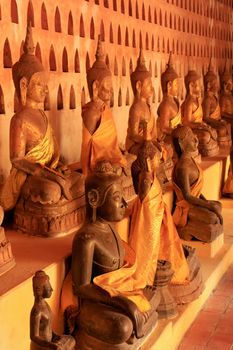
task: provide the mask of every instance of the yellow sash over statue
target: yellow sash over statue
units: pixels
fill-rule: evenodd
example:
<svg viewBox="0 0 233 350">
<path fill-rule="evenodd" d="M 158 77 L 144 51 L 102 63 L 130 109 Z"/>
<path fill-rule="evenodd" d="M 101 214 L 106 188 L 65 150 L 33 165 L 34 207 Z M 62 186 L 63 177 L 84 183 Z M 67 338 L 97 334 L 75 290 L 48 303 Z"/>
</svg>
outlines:
<svg viewBox="0 0 233 350">
<path fill-rule="evenodd" d="M 217 105 L 215 109 L 209 116 L 209 118 L 216 120 L 220 120 L 221 118 L 221 112 L 219 103 L 217 103 Z"/>
<path fill-rule="evenodd" d="M 172 118 L 169 122 L 170 128 L 174 129 L 176 127 L 180 124 L 181 124 L 181 109 L 179 108 L 178 112 L 175 117 Z"/>
<path fill-rule="evenodd" d="M 111 110 L 105 105 L 101 117 L 100 125 L 92 136 L 83 123 L 83 125 L 81 155 L 81 162 L 83 174 L 86 175 L 93 171 L 95 167 L 97 161 L 102 160 L 111 160 L 112 163 L 116 163 L 122 165 L 123 167 L 126 166 L 126 160 L 123 155 L 119 147 L 116 129 Z"/>
<path fill-rule="evenodd" d="M 196 123 L 202 123 L 203 121 L 203 109 L 201 104 L 199 100 L 198 106 L 195 111 L 192 112 L 192 120 L 189 122 Z M 186 117 L 184 112 L 184 108 L 186 101 L 184 101 L 181 107 L 182 121 L 182 122 L 184 125 L 186 121 Z"/>
<path fill-rule="evenodd" d="M 176 194 L 177 199 L 176 200 L 176 207 L 173 215 L 173 219 L 176 226 L 183 227 L 186 225 L 187 221 L 188 213 L 191 205 L 184 199 L 183 195 L 181 190 L 175 182 L 173 180 L 173 187 Z M 197 167 L 199 172 L 199 176 L 196 182 L 191 186 L 190 190 L 190 194 L 195 197 L 199 198 L 203 185 L 203 171 L 198 165 L 195 161 L 196 160 L 192 159 L 194 163 L 195 163 Z M 174 174 L 175 172 L 175 167 L 173 173 Z"/>
<path fill-rule="evenodd" d="M 42 165 L 46 165 L 53 169 L 56 169 L 59 159 L 58 148 L 53 133 L 51 126 L 47 119 L 47 129 L 45 134 L 42 140 L 33 148 L 26 154 L 24 158 L 34 163 L 38 163 Z M 5 210 L 9 210 L 13 208 L 16 204 L 18 199 L 21 192 L 22 187 L 26 180 L 28 174 L 23 171 L 19 170 L 12 166 L 10 173 L 1 191 L 0 199 L 0 203 Z"/>
</svg>

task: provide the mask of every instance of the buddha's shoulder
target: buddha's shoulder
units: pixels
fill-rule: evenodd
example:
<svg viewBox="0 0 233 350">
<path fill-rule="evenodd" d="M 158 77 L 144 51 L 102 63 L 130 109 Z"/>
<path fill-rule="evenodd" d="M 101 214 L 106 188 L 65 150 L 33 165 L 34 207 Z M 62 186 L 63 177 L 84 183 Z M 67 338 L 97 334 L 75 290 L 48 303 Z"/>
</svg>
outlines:
<svg viewBox="0 0 233 350">
<path fill-rule="evenodd" d="M 79 242 L 82 241 L 91 241 L 97 237 L 98 235 L 98 228 L 95 223 L 94 223 L 88 222 L 90 223 L 85 223 L 79 230 L 75 236 L 73 242 L 74 245 Z"/>
<path fill-rule="evenodd" d="M 91 101 L 89 102 L 82 107 L 82 117 L 85 118 L 96 116 L 98 115 L 98 117 L 101 113 L 100 109 L 97 106 L 93 101 Z"/>
</svg>

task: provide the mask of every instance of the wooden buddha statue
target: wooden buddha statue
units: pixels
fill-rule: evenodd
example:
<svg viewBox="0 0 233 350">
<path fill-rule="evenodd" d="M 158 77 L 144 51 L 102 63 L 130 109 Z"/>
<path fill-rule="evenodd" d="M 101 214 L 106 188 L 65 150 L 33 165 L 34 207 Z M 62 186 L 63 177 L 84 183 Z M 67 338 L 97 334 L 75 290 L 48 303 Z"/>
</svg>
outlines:
<svg viewBox="0 0 233 350">
<path fill-rule="evenodd" d="M 198 145 L 199 151 L 202 156 L 213 156 L 219 153 L 219 148 L 217 138 L 217 134 L 215 129 L 213 129 L 207 124 L 203 120 L 203 111 L 201 102 L 200 87 L 200 77 L 195 70 L 189 70 L 188 74 L 185 77 L 186 97 L 181 107 L 182 120 L 182 124 L 191 127 L 193 131 L 197 136 L 199 141 Z"/>
<path fill-rule="evenodd" d="M 223 73 L 220 76 L 220 85 L 221 83 L 220 97 L 219 104 L 220 102 L 221 117 L 229 123 L 231 124 L 231 128 L 232 134 L 233 136 L 233 98 L 232 93 L 233 89 L 232 76 L 227 66 L 227 62 L 226 61 Z"/>
<path fill-rule="evenodd" d="M 12 71 L 15 88 L 20 102 L 20 110 L 12 117 L 10 127 L 10 155 L 12 166 L 10 174 L 3 187 L 0 198 L 0 202 L 5 211 L 13 208 L 17 205 L 15 212 L 15 221 L 16 227 L 32 234 L 52 235 L 58 233 L 65 232 L 71 228 L 65 224 L 66 209 L 59 207 L 61 201 L 70 202 L 78 197 L 83 193 L 84 185 L 83 175 L 73 172 L 60 162 L 60 152 L 50 123 L 42 107 L 45 99 L 47 88 L 47 75 L 41 63 L 34 54 L 34 48 L 31 29 L 30 25 L 28 25 L 24 48 L 24 52 L 18 62 L 13 65 Z M 52 205 L 57 207 L 56 217 L 63 216 L 64 225 L 60 222 L 62 226 L 56 228 L 52 225 L 57 225 L 53 217 L 49 218 L 50 214 L 45 210 Z M 78 207 L 72 203 L 73 209 Z M 71 222 L 71 226 L 75 226 L 75 222 Z M 69 214 L 73 210 L 69 210 Z"/>
<path fill-rule="evenodd" d="M 126 204 L 122 194 L 121 178 L 114 171 L 112 164 L 103 161 L 98 163 L 95 172 L 87 177 L 85 186 L 87 209 L 87 221 L 74 238 L 72 252 L 72 269 L 73 291 L 78 299 L 79 307 L 77 318 L 77 330 L 76 335 L 77 349 L 93 349 L 97 350 L 120 349 L 138 349 L 140 342 L 156 324 L 157 316 L 156 309 L 159 303 L 158 294 L 153 286 L 147 287 L 147 281 L 136 278 L 135 273 L 136 267 L 135 254 L 126 243 L 121 240 L 112 223 L 122 220 L 124 215 Z"/>
<path fill-rule="evenodd" d="M 31 350 L 75 350 L 75 340 L 72 336 L 68 335 L 59 335 L 55 333 L 52 329 L 52 313 L 49 305 L 45 300 L 46 298 L 50 298 L 53 290 L 50 283 L 48 274 L 47 276 L 44 271 L 37 271 L 33 278 L 33 290 L 35 298 L 34 304 L 30 316 L 30 336 L 32 343 Z"/>
<path fill-rule="evenodd" d="M 13 256 L 11 248 L 11 244 L 7 238 L 6 239 L 5 231 L 3 227 L 1 227 L 4 216 L 4 212 L 2 207 L 0 205 L 0 276 L 8 271 L 15 266 L 15 260 Z"/>
<path fill-rule="evenodd" d="M 187 126 L 178 126 L 173 133 L 173 140 L 179 159 L 175 166 L 173 174 L 173 184 L 176 197 L 176 205 L 173 217 L 175 223 L 180 237 L 186 240 L 190 240 L 194 238 L 204 242 L 212 242 L 218 235 L 222 233 L 223 227 L 223 221 L 221 213 L 221 206 L 220 202 L 211 200 L 206 200 L 201 193 L 203 182 L 203 171 L 193 158 L 192 153 L 198 146 L 198 139 L 193 133 L 191 128 Z"/>
<path fill-rule="evenodd" d="M 220 146 L 231 146 L 231 133 L 230 126 L 225 120 L 221 118 L 221 113 L 218 95 L 219 88 L 216 73 L 215 75 L 210 59 L 210 63 L 208 69 L 208 70 L 204 77 L 204 98 L 202 104 L 204 121 L 217 131 L 218 138 L 218 142 Z"/>
</svg>

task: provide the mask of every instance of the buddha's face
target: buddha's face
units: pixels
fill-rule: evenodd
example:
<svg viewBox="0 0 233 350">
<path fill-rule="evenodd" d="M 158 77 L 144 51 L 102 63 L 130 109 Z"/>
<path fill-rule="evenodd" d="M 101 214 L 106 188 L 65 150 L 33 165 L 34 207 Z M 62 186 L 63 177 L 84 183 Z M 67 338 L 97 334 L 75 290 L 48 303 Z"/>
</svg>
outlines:
<svg viewBox="0 0 233 350">
<path fill-rule="evenodd" d="M 37 72 L 32 76 L 28 85 L 27 92 L 27 98 L 37 103 L 43 103 L 45 99 L 47 92 L 47 77 L 45 73 L 43 72 Z"/>
<path fill-rule="evenodd" d="M 197 150 L 198 144 L 198 139 L 196 135 L 195 135 L 192 130 L 188 131 L 185 137 L 182 141 L 182 143 L 181 147 L 183 152 L 185 153 L 189 152 L 193 152 Z"/>
<path fill-rule="evenodd" d="M 43 298 L 50 298 L 52 294 L 53 289 L 52 289 L 49 279 L 46 279 L 46 280 L 43 287 Z"/>
<path fill-rule="evenodd" d="M 213 78 L 208 84 L 208 90 L 214 93 L 217 93 L 218 91 L 218 83 L 217 78 Z"/>
<path fill-rule="evenodd" d="M 169 82 L 169 94 L 175 97 L 178 96 L 179 90 L 179 84 L 178 79 L 174 79 L 173 81 Z"/>
<path fill-rule="evenodd" d="M 123 197 L 123 192 L 122 187 L 119 183 L 115 183 L 111 185 L 111 186 L 108 190 L 105 200 L 103 204 L 98 210 L 98 216 L 108 221 L 119 221 L 123 219 L 125 213 L 125 209 L 127 206 L 126 202 Z"/>
<path fill-rule="evenodd" d="M 233 86 L 232 79 L 230 78 L 225 82 L 224 83 L 224 91 L 228 92 L 232 92 Z"/>
<path fill-rule="evenodd" d="M 145 79 L 144 79 L 142 83 L 141 84 L 141 89 L 140 93 L 141 97 L 145 98 L 146 99 L 150 99 L 148 98 L 152 97 L 154 91 L 152 83 L 152 79 L 149 77 Z"/>
<path fill-rule="evenodd" d="M 199 79 L 190 83 L 190 92 L 194 95 L 199 96 L 200 94 L 201 88 L 200 81 Z"/>
<path fill-rule="evenodd" d="M 98 96 L 105 104 L 110 105 L 111 100 L 113 95 L 113 91 L 112 80 L 111 76 L 107 76 L 99 83 L 98 92 Z"/>
</svg>

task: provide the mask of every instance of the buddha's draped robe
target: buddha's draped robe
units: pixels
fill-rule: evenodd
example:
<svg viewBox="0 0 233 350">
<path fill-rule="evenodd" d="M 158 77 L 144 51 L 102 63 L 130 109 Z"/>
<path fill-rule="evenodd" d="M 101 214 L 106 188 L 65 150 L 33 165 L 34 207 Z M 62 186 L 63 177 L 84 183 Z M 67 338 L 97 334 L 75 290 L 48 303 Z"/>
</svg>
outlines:
<svg viewBox="0 0 233 350">
<path fill-rule="evenodd" d="M 176 226 L 183 227 L 187 224 L 188 214 L 191 205 L 185 200 L 182 191 L 177 184 L 176 184 L 173 179 L 173 187 L 177 197 L 175 210 L 173 216 L 174 222 Z M 193 161 L 197 167 L 199 172 L 199 176 L 196 182 L 191 186 L 190 191 L 190 195 L 199 198 L 203 185 L 203 172 L 201 168 L 198 165 L 192 157 Z M 174 175 L 175 173 L 175 168 L 173 173 Z"/>
<path fill-rule="evenodd" d="M 216 120 L 221 120 L 221 114 L 219 102 L 216 106 L 215 110 L 209 115 L 209 118 Z"/>
<path fill-rule="evenodd" d="M 203 109 L 201 104 L 199 100 L 199 102 L 198 106 L 194 112 L 193 110 L 192 116 L 192 120 L 189 122 L 198 123 L 202 123 L 203 121 Z M 186 104 L 185 100 L 181 107 L 182 122 L 184 125 L 186 121 L 186 117 L 184 112 L 185 102 Z"/>
<path fill-rule="evenodd" d="M 37 163 L 43 166 L 44 165 L 52 169 L 56 169 L 59 159 L 59 155 L 58 148 L 53 132 L 52 128 L 46 116 L 47 126 L 46 132 L 44 136 L 35 147 L 30 150 L 23 158 L 34 163 Z M 19 170 L 12 166 L 10 173 L 1 191 L 0 198 L 0 203 L 5 210 L 9 210 L 13 208 L 16 204 L 18 199 L 21 192 L 22 187 L 26 180 L 28 174 L 23 171 Z"/>
<path fill-rule="evenodd" d="M 97 162 L 101 160 L 108 160 L 113 163 L 122 165 L 122 167 L 126 167 L 126 160 L 123 155 L 119 147 L 116 129 L 111 110 L 107 106 L 103 106 L 102 111 L 101 117 L 100 124 L 92 136 L 83 123 L 82 139 L 81 156 L 81 162 L 83 174 L 86 175 L 93 171 Z"/>
</svg>

